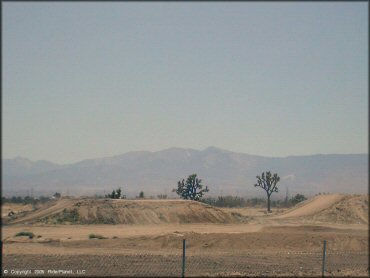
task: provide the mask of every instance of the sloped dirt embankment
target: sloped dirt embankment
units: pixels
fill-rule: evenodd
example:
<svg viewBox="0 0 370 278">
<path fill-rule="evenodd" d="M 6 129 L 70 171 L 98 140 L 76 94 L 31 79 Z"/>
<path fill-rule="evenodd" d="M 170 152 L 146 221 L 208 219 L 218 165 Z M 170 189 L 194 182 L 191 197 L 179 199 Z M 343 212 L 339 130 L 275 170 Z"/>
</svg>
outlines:
<svg viewBox="0 0 370 278">
<path fill-rule="evenodd" d="M 369 224 L 368 218 L 369 212 L 368 195 L 355 195 L 333 194 L 329 195 L 319 195 L 310 200 L 303 202 L 291 210 L 281 215 L 274 217 L 274 219 L 295 220 L 301 220 L 320 223 L 356 224 Z"/>
<path fill-rule="evenodd" d="M 59 224 L 149 224 L 172 223 L 237 223 L 242 221 L 241 216 L 236 214 L 225 212 L 220 209 L 204 204 L 198 202 L 186 200 L 123 200 L 101 199 L 61 199 L 55 205 L 29 213 L 23 217 L 7 221 L 7 224 L 34 223 Z"/>
</svg>

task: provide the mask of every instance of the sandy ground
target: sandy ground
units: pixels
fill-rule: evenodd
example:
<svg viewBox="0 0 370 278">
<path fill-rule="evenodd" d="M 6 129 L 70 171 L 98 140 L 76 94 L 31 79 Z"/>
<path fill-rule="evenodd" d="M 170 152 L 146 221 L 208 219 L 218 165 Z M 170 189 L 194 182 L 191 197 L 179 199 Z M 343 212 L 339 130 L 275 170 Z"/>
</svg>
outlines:
<svg viewBox="0 0 370 278">
<path fill-rule="evenodd" d="M 186 238 L 189 261 L 189 275 L 202 276 L 236 276 L 240 275 L 263 276 L 321 276 L 321 268 L 323 241 L 326 240 L 328 256 L 327 275 L 341 276 L 352 275 L 367 277 L 369 253 L 368 246 L 368 195 L 339 195 L 320 195 L 292 209 L 275 211 L 271 214 L 267 214 L 260 208 L 219 209 L 206 208 L 194 203 L 190 206 L 182 201 L 133 201 L 129 204 L 124 203 L 124 211 L 135 208 L 131 213 L 133 220 L 140 223 L 128 224 L 53 225 L 39 223 L 25 224 L 30 220 L 52 213 L 56 213 L 75 204 L 75 200 L 63 200 L 55 206 L 31 213 L 11 224 L 2 226 L 3 255 L 4 261 L 3 268 L 16 268 L 21 261 L 23 266 L 38 266 L 45 269 L 65 265 L 76 269 L 83 265 L 88 271 L 87 275 L 175 276 L 181 273 L 182 240 Z M 176 205 L 178 214 L 195 213 L 203 209 L 202 218 L 196 217 L 191 218 L 199 223 L 177 223 L 179 219 L 172 215 L 176 212 Z M 175 223 L 162 222 L 149 224 L 146 218 L 150 209 L 154 211 L 153 217 L 157 217 L 159 212 L 163 214 L 164 219 L 175 219 Z M 27 237 L 14 237 L 19 231 L 30 231 L 36 235 L 32 240 Z M 106 239 L 88 239 L 91 233 L 102 235 Z M 231 219 L 230 223 L 226 224 L 218 223 L 223 219 Z M 140 211 L 145 211 L 145 218 L 139 215 Z M 95 204 L 88 201 L 87 205 Z M 123 205 L 122 201 L 115 204 Z"/>
<path fill-rule="evenodd" d="M 262 229 L 263 225 L 257 224 L 250 225 L 236 224 L 164 224 L 158 225 L 154 224 L 150 225 L 106 225 L 102 224 L 100 225 L 58 225 L 50 226 L 46 225 L 42 226 L 28 225 L 15 225 L 4 227 L 2 236 L 5 241 L 10 238 L 15 241 L 17 239 L 12 236 L 20 231 L 28 231 L 33 232 L 36 236 L 40 235 L 44 238 L 51 238 L 65 240 L 87 240 L 90 233 L 99 234 L 111 238 L 115 236 L 122 238 L 127 238 L 137 236 L 162 235 L 180 232 L 211 233 L 243 233 L 256 232 Z"/>
<path fill-rule="evenodd" d="M 268 214 L 266 210 L 266 208 L 242 207 L 244 208 L 223 208 L 224 211 L 232 213 L 233 212 L 241 214 L 242 216 L 251 217 L 251 218 L 255 217 L 259 217 L 259 218 L 263 217 L 267 217 L 272 215 L 275 216 L 280 215 L 286 212 L 289 209 L 283 208 L 278 208 L 273 210 L 272 214 Z"/>
<path fill-rule="evenodd" d="M 133 247 L 144 250 L 157 250 L 161 248 L 163 242 L 167 242 L 172 247 L 180 247 L 183 238 L 187 238 L 192 245 L 193 249 L 207 247 L 206 252 L 211 249 L 220 250 L 229 248 L 235 250 L 258 250 L 271 249 L 278 250 L 282 249 L 291 250 L 308 250 L 314 248 L 320 248 L 324 239 L 331 241 L 331 248 L 337 250 L 367 251 L 367 242 L 368 230 L 365 225 L 332 225 L 328 226 L 308 225 L 280 225 L 274 222 L 269 225 L 255 224 L 232 224 L 228 225 L 212 224 L 149 225 L 69 225 L 47 226 L 12 226 L 3 228 L 4 253 L 45 253 L 46 247 L 50 252 L 64 253 L 109 252 L 115 250 L 119 252 L 123 251 L 122 246 Z M 29 231 L 35 234 L 33 239 L 13 236 L 20 231 Z M 91 239 L 87 237 L 92 233 L 101 235 L 107 238 L 102 240 Z"/>
<path fill-rule="evenodd" d="M 292 276 L 321 276 L 323 240 L 327 240 L 327 253 L 326 276 L 357 276 L 368 277 L 368 230 L 366 225 L 332 225 L 328 226 L 310 225 L 281 225 L 272 222 L 272 225 L 252 224 L 232 224 L 228 225 L 212 224 L 146 225 L 59 225 L 55 227 L 22 225 L 5 227 L 3 236 L 5 240 L 3 247 L 3 269 L 29 269 L 33 271 L 55 269 L 71 269 L 75 272 L 82 269 L 89 276 L 148 276 L 155 277 L 162 276 L 179 277 L 181 273 L 182 257 L 182 240 L 186 239 L 186 257 L 187 276 Z M 11 237 L 17 232 L 26 230 L 31 231 L 37 236 L 31 240 L 25 237 Z M 106 239 L 88 239 L 89 232 L 103 235 Z"/>
</svg>

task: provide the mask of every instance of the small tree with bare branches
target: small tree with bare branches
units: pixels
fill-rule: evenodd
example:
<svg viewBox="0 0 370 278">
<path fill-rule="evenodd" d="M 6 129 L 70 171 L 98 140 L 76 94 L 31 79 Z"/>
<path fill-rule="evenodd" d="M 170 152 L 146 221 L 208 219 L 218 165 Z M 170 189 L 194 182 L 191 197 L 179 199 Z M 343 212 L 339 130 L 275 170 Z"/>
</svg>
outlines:
<svg viewBox="0 0 370 278">
<path fill-rule="evenodd" d="M 257 183 L 253 186 L 262 188 L 266 191 L 267 195 L 267 211 L 271 213 L 270 204 L 270 197 L 273 192 L 278 192 L 277 184 L 280 180 L 280 178 L 276 173 L 272 175 L 270 171 L 265 172 L 267 173 L 263 172 L 261 176 L 256 176 L 257 180 Z"/>
</svg>

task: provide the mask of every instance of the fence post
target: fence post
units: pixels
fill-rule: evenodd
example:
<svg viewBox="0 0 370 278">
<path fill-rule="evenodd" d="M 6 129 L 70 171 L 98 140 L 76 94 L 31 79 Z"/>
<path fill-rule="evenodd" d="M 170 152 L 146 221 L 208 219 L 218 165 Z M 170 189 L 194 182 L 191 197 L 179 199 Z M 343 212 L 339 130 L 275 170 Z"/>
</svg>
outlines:
<svg viewBox="0 0 370 278">
<path fill-rule="evenodd" d="M 322 267 L 322 277 L 324 277 L 325 267 L 326 251 L 326 240 L 324 240 L 323 250 L 323 254 Z"/>
<path fill-rule="evenodd" d="M 186 251 L 185 253 L 186 247 L 186 239 L 183 239 L 183 250 L 182 265 L 182 278 L 186 277 L 185 276 L 185 263 Z"/>
</svg>

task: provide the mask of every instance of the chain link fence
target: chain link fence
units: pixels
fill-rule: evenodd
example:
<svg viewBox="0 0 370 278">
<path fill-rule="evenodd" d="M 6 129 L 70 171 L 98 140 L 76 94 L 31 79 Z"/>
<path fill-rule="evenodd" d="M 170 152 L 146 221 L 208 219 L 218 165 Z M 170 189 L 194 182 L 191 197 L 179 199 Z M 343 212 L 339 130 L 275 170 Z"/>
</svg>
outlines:
<svg viewBox="0 0 370 278">
<path fill-rule="evenodd" d="M 3 255 L 2 272 L 4 276 L 66 276 L 96 276 L 153 277 L 181 277 L 184 270 L 184 277 L 215 276 L 231 276 L 235 277 L 242 276 L 293 276 L 321 276 L 323 263 L 323 250 L 317 250 L 313 252 L 287 251 L 234 251 L 224 252 L 210 251 L 188 248 L 186 251 L 185 262 L 183 266 L 183 250 L 159 251 L 149 251 L 140 253 L 128 252 L 124 254 L 77 255 L 23 254 L 25 255 L 15 254 Z M 327 250 L 325 264 L 325 276 L 360 276 L 369 277 L 369 252 L 339 251 Z"/>
</svg>

